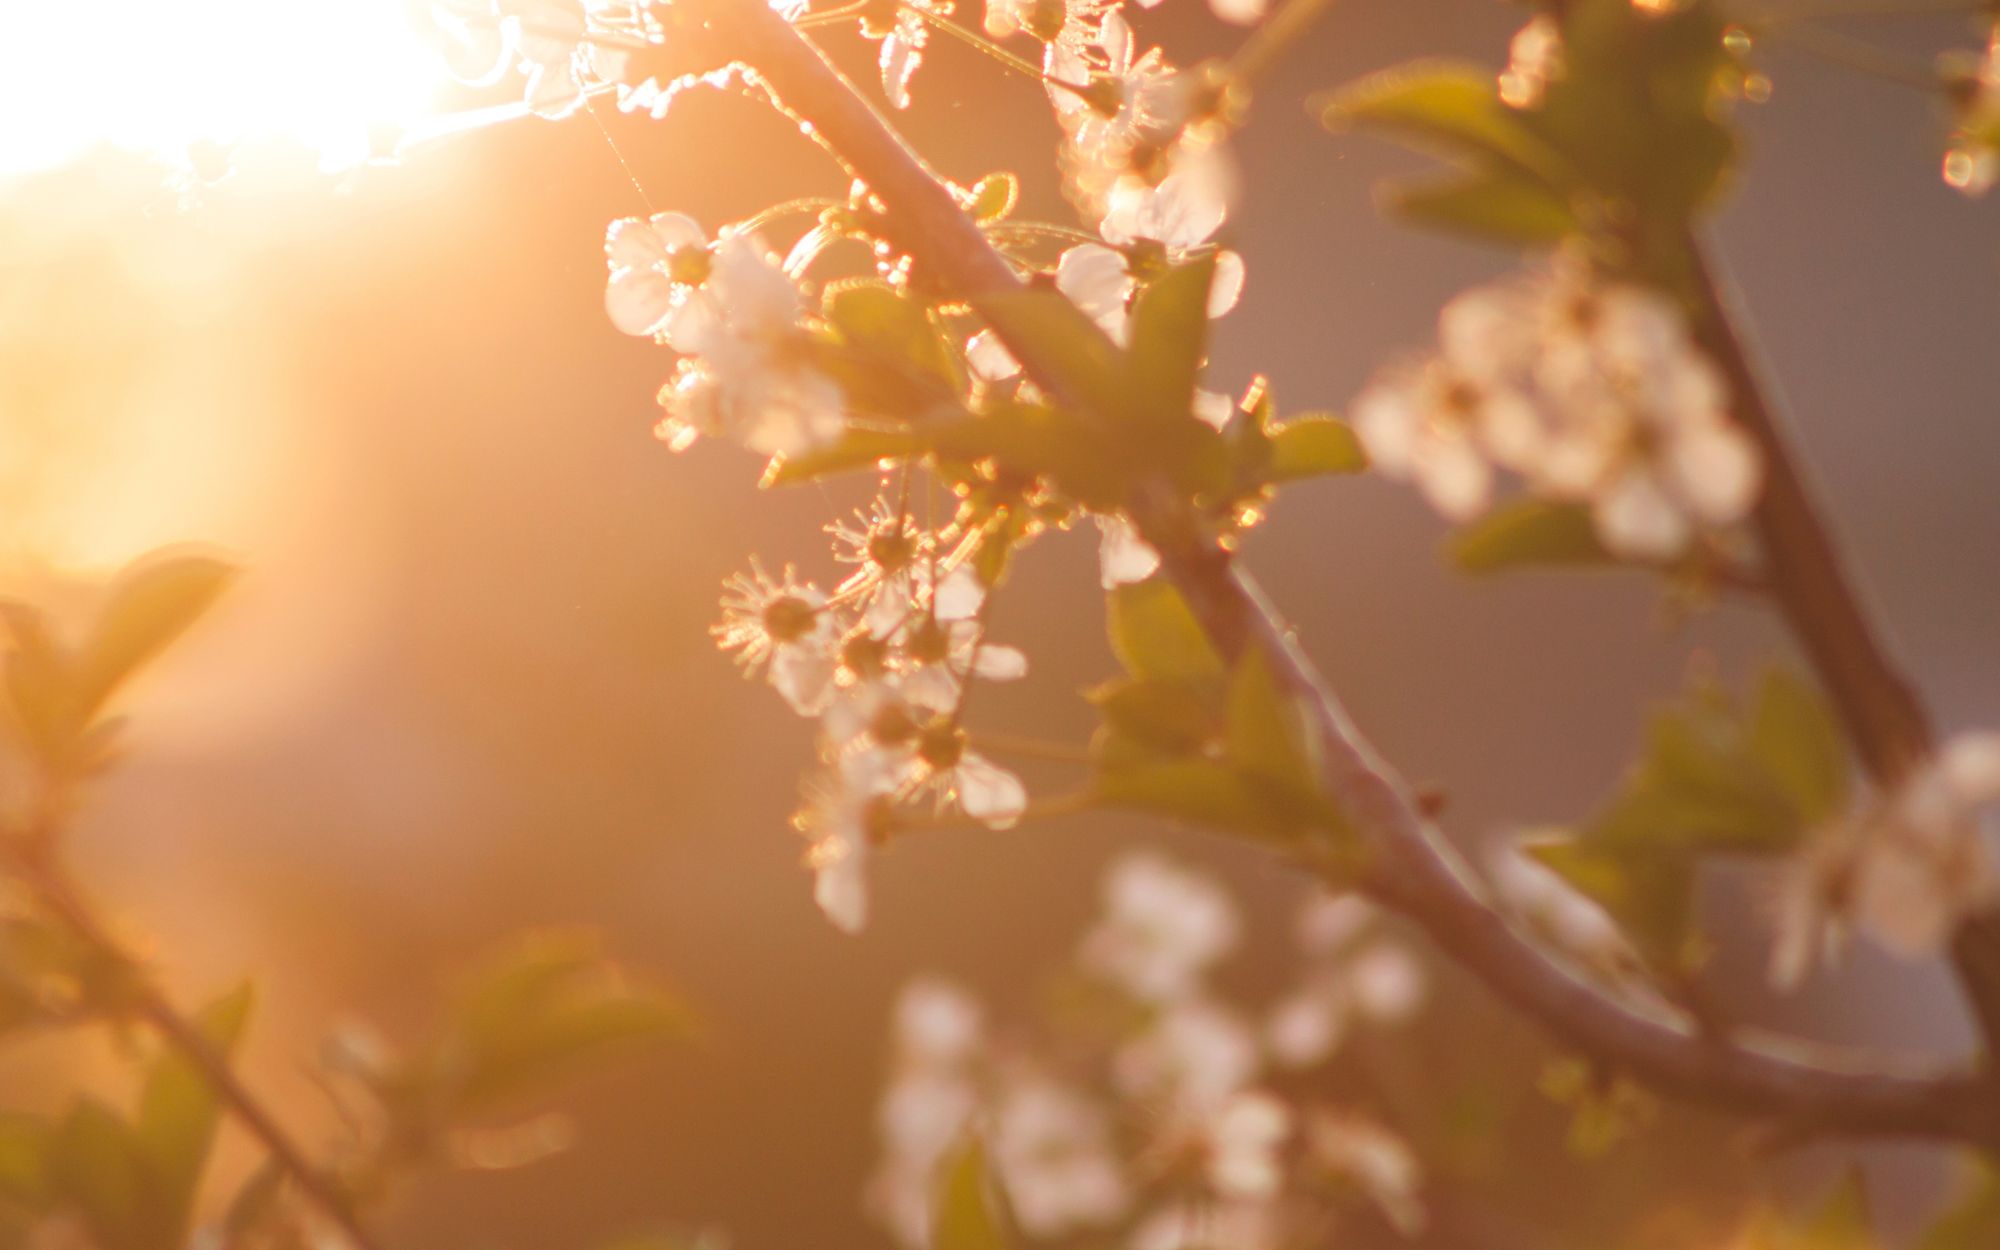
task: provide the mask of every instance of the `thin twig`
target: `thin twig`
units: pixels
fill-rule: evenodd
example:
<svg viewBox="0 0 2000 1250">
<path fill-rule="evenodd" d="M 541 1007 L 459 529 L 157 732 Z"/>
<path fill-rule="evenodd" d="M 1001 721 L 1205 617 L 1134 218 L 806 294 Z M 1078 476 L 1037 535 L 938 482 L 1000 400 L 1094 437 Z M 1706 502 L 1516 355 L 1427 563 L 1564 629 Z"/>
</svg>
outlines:
<svg viewBox="0 0 2000 1250">
<path fill-rule="evenodd" d="M 191 1021 L 184 1017 L 130 957 L 53 861 L 31 850 L 26 843 L 12 836 L 4 840 L 8 866 L 96 956 L 132 973 L 130 992 L 135 1012 L 195 1068 L 237 1120 L 253 1135 L 311 1204 L 340 1230 L 354 1250 L 380 1250 L 380 1245 L 359 1221 L 349 1202 L 307 1156 L 253 1092 L 244 1085 L 226 1059 Z"/>
<path fill-rule="evenodd" d="M 1912 1135 L 2000 1146 L 1995 1088 L 1977 1077 L 1841 1068 L 1814 1055 L 1787 1053 L 1696 1035 L 1682 1023 L 1637 1013 L 1559 968 L 1490 907 L 1392 770 L 1374 754 L 1255 586 L 1163 484 L 1136 492 L 1128 510 L 1220 652 L 1233 657 L 1254 646 L 1312 713 L 1325 743 L 1326 789 L 1377 856 L 1366 883 L 1375 895 L 1416 921 L 1443 947 L 1508 1000 L 1568 1043 L 1661 1089 L 1744 1113 L 1812 1120 L 1855 1133 Z M 816 134 L 884 203 L 890 237 L 985 317 L 1037 384 L 1087 415 L 1090 407 L 1075 401 L 1090 385 L 1073 364 L 1115 349 L 1080 311 L 1066 325 L 1027 332 L 1019 303 L 1024 284 L 921 161 L 827 60 L 759 0 L 692 0 L 733 55 L 750 64 L 781 107 L 813 125 Z M 1064 305 L 1050 305 L 1036 316 L 1062 318 Z"/>
</svg>

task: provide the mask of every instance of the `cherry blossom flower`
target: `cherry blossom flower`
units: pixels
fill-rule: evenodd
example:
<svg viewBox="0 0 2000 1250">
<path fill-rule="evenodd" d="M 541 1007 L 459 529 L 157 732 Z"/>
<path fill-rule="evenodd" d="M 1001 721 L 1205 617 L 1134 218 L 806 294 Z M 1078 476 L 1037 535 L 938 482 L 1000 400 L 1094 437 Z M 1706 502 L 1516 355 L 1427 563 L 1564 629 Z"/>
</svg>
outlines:
<svg viewBox="0 0 2000 1250">
<path fill-rule="evenodd" d="M 1113 1060 L 1113 1078 L 1125 1093 L 1160 1100 L 1185 1121 L 1198 1124 L 1205 1116 L 1215 1113 L 1254 1079 L 1261 1065 L 1256 1033 L 1238 1012 L 1206 998 L 1188 998 L 1167 1003 L 1158 1017 L 1142 1034 L 1120 1047 Z"/>
<path fill-rule="evenodd" d="M 1499 95 L 1503 102 L 1515 108 L 1532 108 L 1539 104 L 1548 83 L 1562 72 L 1562 45 L 1560 25 L 1551 15 L 1541 14 L 1533 18 L 1514 35 L 1510 43 L 1510 61 L 1498 80 Z"/>
<path fill-rule="evenodd" d="M 1407 1236 L 1414 1235 L 1426 1222 L 1418 1194 L 1421 1178 L 1419 1166 L 1408 1145 L 1394 1133 L 1365 1117 L 1322 1110 L 1311 1116 L 1306 1133 L 1312 1162 L 1333 1176 L 1353 1183 L 1369 1196 L 1397 1228 Z"/>
<path fill-rule="evenodd" d="M 849 934 L 858 933 L 865 927 L 868 911 L 867 867 L 872 848 L 884 836 L 889 797 L 894 781 L 875 757 L 864 755 L 852 758 L 806 785 L 807 805 L 793 817 L 793 825 L 811 841 L 805 861 L 814 873 L 814 900 L 834 926 Z"/>
<path fill-rule="evenodd" d="M 1140 536 L 1131 521 L 1125 517 L 1099 515 L 1095 519 L 1100 531 L 1100 579 L 1103 590 L 1111 590 L 1118 586 L 1145 581 L 1159 571 L 1161 560 L 1159 553 Z"/>
<path fill-rule="evenodd" d="M 984 1056 L 980 1005 L 960 987 L 939 977 L 913 979 L 900 994 L 895 1008 L 893 1047 L 897 1066 L 878 1109 L 878 1127 L 884 1154 L 868 1185 L 868 1203 L 872 1212 L 911 1250 L 926 1250 L 930 1243 L 931 1208 L 940 1163 L 964 1138 L 981 1104 L 978 1067 Z"/>
<path fill-rule="evenodd" d="M 832 616 L 825 611 L 826 597 L 809 582 L 798 581 L 794 567 L 787 565 L 775 579 L 753 558 L 749 572 L 732 575 L 724 584 L 723 620 L 710 631 L 724 651 L 732 651 L 749 676 L 766 669 L 770 684 L 802 715 L 817 715 L 831 698 L 835 664 L 832 648 L 837 634 Z"/>
<path fill-rule="evenodd" d="M 1240 925 L 1230 898 L 1209 878 L 1150 852 L 1124 856 L 1111 868 L 1104 891 L 1105 915 L 1085 939 L 1080 952 L 1084 966 L 1146 1002 L 1168 1002 L 1195 991 L 1208 967 L 1236 946 Z"/>
<path fill-rule="evenodd" d="M 994 1163 L 1022 1229 L 1037 1239 L 1052 1239 L 1112 1224 L 1123 1218 L 1132 1204 L 1131 1187 L 1114 1147 L 1109 1114 L 1100 1103 L 1074 1088 L 1035 1073 L 1016 1075 L 1002 1085 L 993 1116 L 992 1146 Z"/>
<path fill-rule="evenodd" d="M 1863 928 L 1893 953 L 1908 957 L 1936 956 L 1946 947 L 1954 930 L 1969 916 L 2000 901 L 2000 874 L 1984 819 L 2000 798 L 2000 733 L 1965 733 L 1949 741 L 1896 791 L 1844 823 L 1818 832 L 1797 852 L 1780 888 L 1779 937 L 1774 951 L 1773 978 L 1780 984 L 1796 983 L 1817 953 L 1836 942 L 1850 924 Z"/>
<path fill-rule="evenodd" d="M 1220 1195 L 1241 1198 L 1269 1198 L 1279 1193 L 1284 1180 L 1280 1151 L 1292 1130 L 1291 1108 L 1267 1091 L 1250 1090 L 1231 1096 L 1208 1120 L 1205 1133 L 1208 1156 L 1206 1172 L 1210 1183 Z"/>
<path fill-rule="evenodd" d="M 1266 1043 L 1275 1059 L 1288 1067 L 1303 1067 L 1319 1062 L 1336 1050 L 1352 1021 L 1392 1024 L 1407 1019 L 1423 1004 L 1426 982 L 1421 964 L 1402 944 L 1369 932 L 1377 924 L 1373 907 L 1353 895 L 1318 895 L 1301 910 L 1296 926 L 1298 941 L 1310 961 L 1300 984 L 1273 1009 L 1265 1026 Z"/>
<path fill-rule="evenodd" d="M 1353 404 L 1354 428 L 1376 468 L 1389 476 L 1413 480 L 1436 509 L 1454 519 L 1465 520 L 1485 510 L 1492 499 L 1494 430 L 1515 424 L 1527 402 L 1513 389 L 1487 383 L 1440 358 L 1392 372 L 1370 386 Z"/>
</svg>

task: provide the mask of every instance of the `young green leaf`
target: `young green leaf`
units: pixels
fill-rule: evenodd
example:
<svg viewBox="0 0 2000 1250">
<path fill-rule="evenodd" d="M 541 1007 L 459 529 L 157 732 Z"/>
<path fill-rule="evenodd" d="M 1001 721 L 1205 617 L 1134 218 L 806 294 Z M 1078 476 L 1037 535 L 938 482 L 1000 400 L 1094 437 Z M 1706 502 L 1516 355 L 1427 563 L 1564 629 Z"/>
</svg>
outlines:
<svg viewBox="0 0 2000 1250">
<path fill-rule="evenodd" d="M 1166 578 L 1156 577 L 1146 581 L 1117 587 L 1107 597 L 1107 621 L 1112 649 L 1128 673 L 1136 677 L 1178 682 L 1222 681 L 1228 671 L 1183 597 Z"/>
<path fill-rule="evenodd" d="M 1368 466 L 1368 457 L 1353 429 L 1340 420 L 1326 416 L 1306 415 L 1291 418 L 1267 429 L 1269 461 L 1263 475 L 1265 481 L 1274 484 L 1327 474 L 1348 474 L 1362 471 Z"/>
<path fill-rule="evenodd" d="M 1014 1244 L 1004 1203 L 990 1175 L 983 1147 L 974 1139 L 944 1163 L 934 1203 L 931 1243 L 934 1250 L 1008 1250 Z"/>
<path fill-rule="evenodd" d="M 1528 499 L 1505 505 L 1458 530 L 1449 540 L 1448 553 L 1459 569 L 1471 573 L 1486 573 L 1529 567 L 1605 566 L 1615 564 L 1617 559 L 1598 539 L 1588 510 L 1578 505 Z"/>
<path fill-rule="evenodd" d="M 1463 175 L 1386 185 L 1378 195 L 1387 214 L 1413 224 L 1512 247 L 1549 247 L 1578 232 L 1578 221 L 1567 199 L 1544 183 L 1504 166 Z"/>
<path fill-rule="evenodd" d="M 219 1093 L 193 1063 L 177 1049 L 166 1049 L 149 1072 L 142 1092 L 134 1138 L 155 1179 L 156 1218 L 177 1242 L 186 1235 L 199 1183 L 221 1118 Z M 199 1032 L 222 1058 L 233 1052 L 248 1020 L 254 996 L 247 983 L 204 1008 L 194 1019 Z"/>
<path fill-rule="evenodd" d="M 1794 674 L 1776 666 L 1765 673 L 1758 692 L 1750 731 L 1752 749 L 1763 767 L 1785 795 L 1805 825 L 1816 826 L 1833 819 L 1847 807 L 1852 767 L 1845 741 L 1831 708 L 1817 691 Z"/>
<path fill-rule="evenodd" d="M 211 557 L 195 555 L 153 556 L 137 562 L 115 582 L 88 638 L 79 652 L 71 697 L 76 730 L 81 731 L 123 683 L 196 622 L 237 575 L 234 567 Z"/>
<path fill-rule="evenodd" d="M 1385 70 L 1313 100 L 1322 123 L 1332 129 L 1353 126 L 1380 130 L 1413 146 L 1479 167 L 1500 164 L 1555 185 L 1563 180 L 1563 161 L 1499 99 L 1494 74 L 1481 66 L 1446 60 L 1424 60 Z"/>
<path fill-rule="evenodd" d="M 1195 386 L 1205 359 L 1209 323 L 1207 304 L 1216 264 L 1214 252 L 1172 268 L 1145 287 L 1136 300 L 1131 313 L 1128 381 L 1144 419 L 1153 427 L 1190 417 Z"/>
</svg>

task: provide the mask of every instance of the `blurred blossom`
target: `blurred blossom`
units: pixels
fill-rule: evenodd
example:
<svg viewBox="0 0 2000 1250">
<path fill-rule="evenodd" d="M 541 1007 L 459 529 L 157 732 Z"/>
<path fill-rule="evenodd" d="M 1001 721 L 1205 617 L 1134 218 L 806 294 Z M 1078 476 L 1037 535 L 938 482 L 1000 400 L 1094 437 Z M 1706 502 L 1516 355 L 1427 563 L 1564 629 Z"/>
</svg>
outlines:
<svg viewBox="0 0 2000 1250">
<path fill-rule="evenodd" d="M 1780 873 L 1772 978 L 1780 985 L 1796 985 L 1817 956 L 1837 949 L 1841 936 L 1852 927 L 1862 927 L 1892 952 L 1912 958 L 1941 955 L 1955 929 L 1968 916 L 2000 901 L 2000 882 L 1987 823 L 2000 796 L 2000 733 L 1976 732 L 1956 735 L 1894 792 L 1809 838 Z"/>
<path fill-rule="evenodd" d="M 1127 855 L 1113 866 L 1104 889 L 1105 916 L 1084 940 L 1081 956 L 1084 966 L 1144 1000 L 1164 1003 L 1192 991 L 1209 966 L 1235 946 L 1240 928 L 1233 903 L 1213 880 L 1152 853 Z"/>
</svg>

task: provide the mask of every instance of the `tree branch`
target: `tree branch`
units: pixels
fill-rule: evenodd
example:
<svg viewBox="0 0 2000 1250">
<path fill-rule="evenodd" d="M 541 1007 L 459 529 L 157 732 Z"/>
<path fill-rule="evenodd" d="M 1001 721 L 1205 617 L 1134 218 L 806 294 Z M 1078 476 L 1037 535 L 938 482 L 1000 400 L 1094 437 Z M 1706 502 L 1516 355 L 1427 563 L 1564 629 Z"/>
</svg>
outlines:
<svg viewBox="0 0 2000 1250">
<path fill-rule="evenodd" d="M 42 848 L 32 848 L 17 837 L 4 838 L 9 868 L 83 943 L 113 966 L 131 971 L 131 1001 L 137 1014 L 190 1062 L 233 1115 L 263 1147 L 313 1207 L 337 1227 L 354 1250 L 380 1250 L 380 1246 L 360 1221 L 344 1196 L 278 1123 L 273 1115 L 241 1081 L 228 1062 L 193 1023 L 183 1016 L 137 965 Z"/>
<path fill-rule="evenodd" d="M 1233 657 L 1254 646 L 1313 712 L 1325 741 L 1327 789 L 1377 854 L 1366 888 L 1423 927 L 1442 947 L 1561 1039 L 1647 1082 L 1697 1101 L 1851 1132 L 1955 1139 L 2000 1148 L 2000 1122 L 1991 1088 L 1970 1076 L 1916 1075 L 1845 1069 L 1693 1033 L 1678 1023 L 1646 1017 L 1603 995 L 1551 962 L 1485 901 L 1392 770 L 1376 756 L 1253 583 L 1163 485 L 1136 493 L 1128 511 L 1220 651 Z M 923 163 L 824 57 L 760 0 L 681 0 L 709 26 L 728 55 L 753 67 L 758 80 L 884 203 L 892 243 L 904 249 L 943 286 L 984 315 L 1039 387 L 1070 402 L 1083 388 L 1062 357 L 1041 348 L 1042 338 L 1018 333 L 1009 311 L 1024 285 Z M 1102 338 L 1101 332 L 1079 313 L 1075 334 Z"/>
<path fill-rule="evenodd" d="M 1880 788 L 1892 791 L 1933 753 L 1936 737 L 1925 708 L 1870 617 L 1836 549 L 1796 454 L 1791 450 L 1772 387 L 1750 347 L 1738 301 L 1700 240 L 1690 236 L 1684 243 L 1695 267 L 1695 332 L 1700 345 L 1724 369 L 1739 421 L 1761 449 L 1766 479 L 1754 515 L 1770 589 L 1787 623 L 1825 685 L 1865 767 Z M 2000 914 L 1989 910 L 1968 920 L 1953 937 L 1952 955 L 1958 978 L 1985 1038 L 1985 1062 L 1990 1070 L 2000 1049 Z"/>
</svg>

